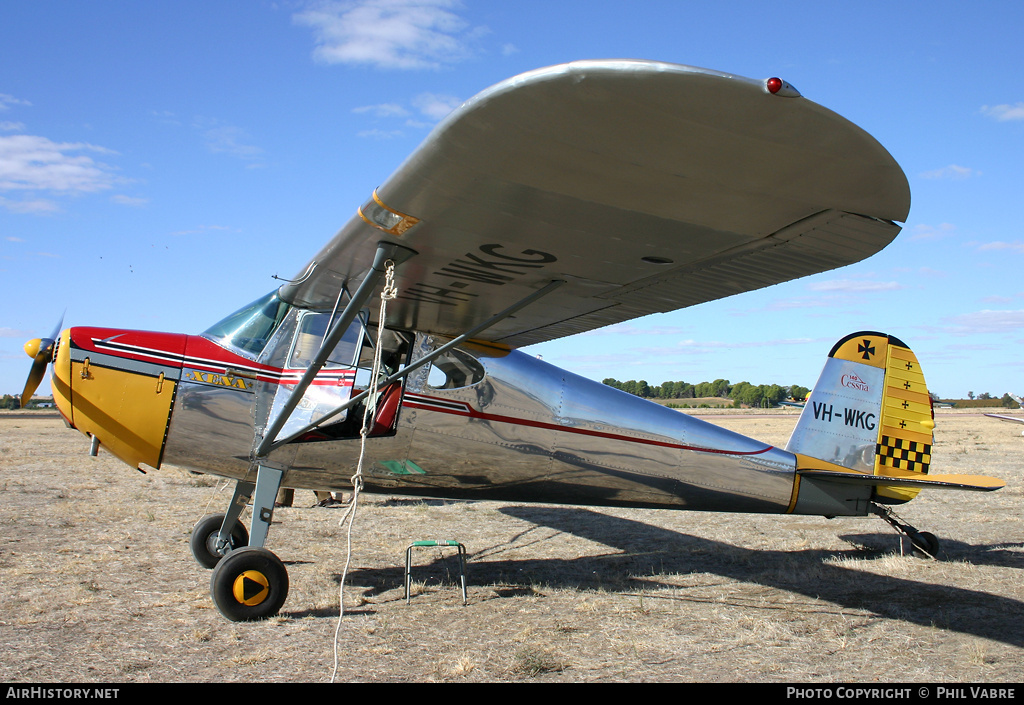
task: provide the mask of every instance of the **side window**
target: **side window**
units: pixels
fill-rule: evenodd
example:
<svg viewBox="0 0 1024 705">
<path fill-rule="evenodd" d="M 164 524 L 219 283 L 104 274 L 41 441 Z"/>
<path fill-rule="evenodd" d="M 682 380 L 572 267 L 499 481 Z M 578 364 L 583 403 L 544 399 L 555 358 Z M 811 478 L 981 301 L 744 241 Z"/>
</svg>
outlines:
<svg viewBox="0 0 1024 705">
<path fill-rule="evenodd" d="M 471 386 L 483 380 L 485 372 L 481 364 L 473 357 L 464 351 L 453 348 L 433 361 L 427 382 L 428 386 L 435 389 L 457 389 Z"/>
<path fill-rule="evenodd" d="M 326 335 L 328 324 L 331 318 L 330 314 L 317 312 L 305 312 L 301 316 L 289 359 L 288 366 L 294 368 L 306 368 L 314 359 Z M 353 365 L 356 347 L 361 330 L 357 321 L 345 333 L 326 362 L 325 368 L 349 367 Z"/>
<path fill-rule="evenodd" d="M 375 352 L 375 345 L 379 343 L 381 347 L 381 374 L 386 377 L 396 372 L 406 363 L 411 345 L 411 336 L 406 333 L 385 328 L 379 335 L 377 325 L 370 325 L 360 339 L 358 358 L 356 362 L 357 367 L 356 388 L 362 388 L 368 385 Z"/>
</svg>

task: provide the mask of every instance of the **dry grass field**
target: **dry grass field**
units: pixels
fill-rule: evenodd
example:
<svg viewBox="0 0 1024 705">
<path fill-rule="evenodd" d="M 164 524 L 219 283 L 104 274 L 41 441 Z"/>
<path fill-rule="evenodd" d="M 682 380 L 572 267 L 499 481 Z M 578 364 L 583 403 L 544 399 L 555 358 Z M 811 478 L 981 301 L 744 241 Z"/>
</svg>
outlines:
<svg viewBox="0 0 1024 705">
<path fill-rule="evenodd" d="M 933 467 L 936 472 L 984 473 L 1006 478 L 1009 487 L 991 494 L 930 491 L 897 511 L 904 520 L 942 539 L 941 561 L 903 556 L 899 537 L 880 519 L 756 516 L 427 500 L 364 495 L 359 502 L 343 620 L 338 622 L 338 589 L 347 554 L 340 509 L 312 508 L 312 492 L 296 492 L 295 507 L 278 509 L 268 545 L 288 564 L 292 589 L 281 615 L 265 623 L 239 624 L 224 621 L 209 598 L 209 573 L 194 562 L 187 546 L 192 525 L 204 514 L 223 511 L 231 494 L 226 484 L 169 467 L 142 475 L 107 455 L 89 458 L 87 440 L 52 416 L 17 412 L 0 415 L 0 682 L 328 682 L 332 677 L 337 629 L 337 681 L 549 682 L 646 681 L 729 682 L 1021 682 L 1024 678 L 1024 443 L 1019 427 L 971 413 L 939 412 Z M 427 549 L 415 553 L 414 598 L 407 605 L 403 595 L 404 551 L 412 539 L 456 538 L 469 548 L 469 601 L 462 606 L 453 553 Z M 771 443 L 785 445 L 796 415 L 722 411 L 714 422 Z"/>
</svg>

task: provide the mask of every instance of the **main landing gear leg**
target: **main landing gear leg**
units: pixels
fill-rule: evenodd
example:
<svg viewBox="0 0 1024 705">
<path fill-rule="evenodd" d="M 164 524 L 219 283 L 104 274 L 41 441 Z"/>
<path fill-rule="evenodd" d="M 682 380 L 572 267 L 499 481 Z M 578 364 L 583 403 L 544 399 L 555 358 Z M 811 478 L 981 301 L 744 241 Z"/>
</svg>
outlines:
<svg viewBox="0 0 1024 705">
<path fill-rule="evenodd" d="M 909 538 L 913 546 L 913 552 L 915 556 L 937 559 L 940 547 L 939 540 L 932 533 L 919 531 L 911 525 L 901 522 L 889 508 L 879 504 L 871 503 L 871 511 L 888 523 L 901 533 Z"/>
<path fill-rule="evenodd" d="M 286 599 L 289 585 L 287 571 L 282 561 L 264 546 L 272 521 L 275 501 L 283 476 L 282 470 L 260 464 L 253 499 L 252 531 L 247 546 L 230 551 L 216 565 L 211 576 L 211 594 L 216 605 L 223 616 L 232 621 L 252 621 L 265 619 L 276 615 Z M 239 482 L 232 505 L 233 511 L 244 492 L 243 484 L 252 489 L 252 484 Z"/>
</svg>

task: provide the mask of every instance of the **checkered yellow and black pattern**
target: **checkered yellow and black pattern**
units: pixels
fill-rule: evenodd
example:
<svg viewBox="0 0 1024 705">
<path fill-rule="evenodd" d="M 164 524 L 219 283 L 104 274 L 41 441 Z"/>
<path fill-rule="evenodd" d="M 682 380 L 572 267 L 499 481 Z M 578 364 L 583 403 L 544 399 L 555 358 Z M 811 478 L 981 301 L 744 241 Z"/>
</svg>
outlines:
<svg viewBox="0 0 1024 705">
<path fill-rule="evenodd" d="M 931 445 L 919 442 L 886 435 L 882 435 L 876 447 L 876 459 L 879 467 L 889 467 L 923 473 L 927 473 L 931 459 Z"/>
<path fill-rule="evenodd" d="M 917 358 L 909 348 L 890 338 L 884 367 L 886 372 L 874 474 L 884 475 L 892 469 L 927 474 L 930 466 L 934 424 L 930 398 Z M 884 486 L 877 486 L 876 497 L 891 501 L 910 501 L 920 490 L 915 488 Z"/>
</svg>

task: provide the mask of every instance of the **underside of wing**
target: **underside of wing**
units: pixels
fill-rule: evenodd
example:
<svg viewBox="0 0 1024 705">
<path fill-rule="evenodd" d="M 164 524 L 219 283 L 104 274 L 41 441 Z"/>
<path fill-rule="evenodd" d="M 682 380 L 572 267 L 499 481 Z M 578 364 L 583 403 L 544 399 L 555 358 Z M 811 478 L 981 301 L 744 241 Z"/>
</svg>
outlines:
<svg viewBox="0 0 1024 705">
<path fill-rule="evenodd" d="M 515 347 L 545 341 L 650 314 L 678 309 L 850 264 L 879 251 L 895 237 L 909 210 L 909 187 L 901 169 L 883 147 L 863 130 L 789 88 L 773 95 L 764 82 L 685 66 L 625 60 L 578 62 L 526 73 L 485 90 L 449 115 L 314 259 L 301 281 L 281 288 L 284 299 L 301 306 L 332 308 L 342 287 L 353 290 L 367 271 L 378 241 L 397 243 L 418 253 L 397 270 L 398 299 L 389 309 L 388 325 L 455 336 L 555 279 L 567 282 L 542 302 L 498 323 L 485 337 Z"/>
</svg>

